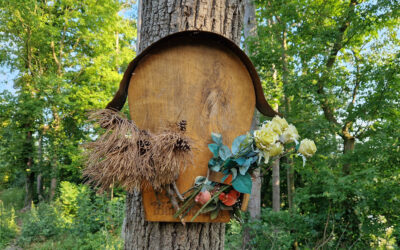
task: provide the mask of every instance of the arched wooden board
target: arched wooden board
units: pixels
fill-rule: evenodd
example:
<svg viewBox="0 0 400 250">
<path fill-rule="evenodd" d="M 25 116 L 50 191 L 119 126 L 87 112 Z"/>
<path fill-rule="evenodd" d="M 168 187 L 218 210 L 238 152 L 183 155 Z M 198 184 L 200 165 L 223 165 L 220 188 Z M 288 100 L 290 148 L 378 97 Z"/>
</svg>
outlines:
<svg viewBox="0 0 400 250">
<path fill-rule="evenodd" d="M 194 153 L 194 165 L 187 167 L 185 171 L 180 174 L 177 184 L 180 191 L 184 192 L 194 184 L 194 179 L 198 176 L 207 176 L 208 162 L 212 155 L 207 146 L 211 141 L 211 132 L 222 133 L 224 143 L 230 146 L 236 137 L 247 132 L 250 128 L 255 106 L 255 94 L 252 80 L 245 66 L 239 58 L 227 48 L 215 43 L 194 42 L 188 43 L 183 40 L 179 40 L 152 51 L 142 59 L 134 72 L 130 81 L 128 92 L 128 100 L 131 117 L 140 128 L 155 132 L 167 124 L 176 122 L 183 119 L 188 121 L 187 135 L 193 139 L 197 149 Z M 143 202 L 147 221 L 163 221 L 178 222 L 179 220 L 173 218 L 174 212 L 166 197 L 160 197 L 163 205 L 159 206 L 153 190 L 143 190 Z M 228 222 L 230 217 L 228 211 L 223 211 L 217 219 L 211 221 L 209 214 L 200 215 L 194 222 Z M 193 208 L 184 220 L 189 221 L 198 208 Z"/>
</svg>

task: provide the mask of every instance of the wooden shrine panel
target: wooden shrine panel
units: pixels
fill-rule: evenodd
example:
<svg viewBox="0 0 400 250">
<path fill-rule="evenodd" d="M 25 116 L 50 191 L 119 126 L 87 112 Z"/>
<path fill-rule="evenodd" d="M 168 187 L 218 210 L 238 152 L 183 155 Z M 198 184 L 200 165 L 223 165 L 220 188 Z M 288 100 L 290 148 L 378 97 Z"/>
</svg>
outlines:
<svg viewBox="0 0 400 250">
<path fill-rule="evenodd" d="M 252 80 L 245 66 L 239 58 L 228 49 L 216 43 L 193 42 L 187 43 L 182 41 L 167 44 L 160 48 L 153 50 L 142 59 L 136 68 L 130 81 L 128 92 L 128 99 L 131 118 L 141 128 L 155 132 L 169 123 L 175 123 L 181 120 L 187 120 L 187 135 L 194 140 L 195 145 L 193 166 L 189 166 L 181 172 L 177 181 L 177 185 L 181 193 L 193 186 L 195 177 L 200 176 L 207 176 L 208 162 L 212 155 L 207 146 L 211 141 L 211 132 L 216 132 L 222 134 L 224 144 L 231 145 L 235 137 L 249 131 L 255 107 L 255 93 Z M 147 221 L 180 222 L 173 218 L 174 211 L 167 197 L 162 194 L 159 204 L 153 190 L 143 190 L 143 202 Z M 230 218 L 228 211 L 222 211 L 216 219 L 211 221 L 209 214 L 203 214 L 197 217 L 195 222 L 228 222 Z M 189 221 L 198 208 L 193 208 L 184 220 Z"/>
</svg>

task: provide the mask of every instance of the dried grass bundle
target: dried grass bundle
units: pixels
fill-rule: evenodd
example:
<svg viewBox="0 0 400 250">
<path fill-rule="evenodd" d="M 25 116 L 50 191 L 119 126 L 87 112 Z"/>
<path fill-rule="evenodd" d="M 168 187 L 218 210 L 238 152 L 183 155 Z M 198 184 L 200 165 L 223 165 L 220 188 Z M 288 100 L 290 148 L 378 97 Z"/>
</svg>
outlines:
<svg viewBox="0 0 400 250">
<path fill-rule="evenodd" d="M 98 122 L 101 127 L 106 129 L 104 133 L 95 141 L 87 144 L 87 166 L 84 172 L 84 176 L 88 177 L 89 182 L 97 186 L 102 190 L 108 189 L 112 184 L 118 184 L 129 191 L 139 190 L 147 185 L 152 185 L 154 189 L 159 190 L 163 186 L 171 183 L 176 180 L 180 172 L 192 158 L 191 147 L 191 141 L 184 134 L 186 127 L 186 121 L 181 121 L 177 126 L 168 128 L 159 134 L 153 134 L 148 131 L 139 129 L 134 122 L 129 120 L 113 110 L 106 109 L 94 112 L 90 115 L 90 119 Z"/>
<path fill-rule="evenodd" d="M 151 155 L 151 160 L 154 166 L 155 172 L 157 173 L 152 181 L 154 189 L 160 189 L 163 185 L 171 183 L 177 179 L 180 172 L 186 167 L 188 163 L 191 163 L 192 156 L 191 145 L 190 147 L 191 141 L 187 138 L 183 138 L 182 133 L 171 130 L 166 130 L 161 133 L 153 136 L 153 142 L 150 155 Z"/>
</svg>

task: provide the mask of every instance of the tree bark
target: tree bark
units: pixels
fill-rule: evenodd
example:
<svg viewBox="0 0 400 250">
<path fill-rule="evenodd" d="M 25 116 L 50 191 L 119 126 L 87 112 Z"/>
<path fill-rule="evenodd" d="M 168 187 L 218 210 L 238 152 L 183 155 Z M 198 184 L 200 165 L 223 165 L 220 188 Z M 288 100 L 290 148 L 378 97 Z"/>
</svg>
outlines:
<svg viewBox="0 0 400 250">
<path fill-rule="evenodd" d="M 255 220 L 259 218 L 261 213 L 261 191 L 262 183 L 260 170 L 259 168 L 254 170 L 252 178 L 253 178 L 252 189 L 247 211 L 249 212 L 250 220 Z M 255 14 L 255 4 L 254 0 L 244 0 L 244 26 L 243 28 L 245 41 L 246 40 L 251 37 L 255 37 L 257 34 L 257 22 Z M 242 249 L 250 249 L 249 243 L 251 239 L 251 232 L 249 227 L 245 226 L 244 225 L 243 230 Z M 259 119 L 259 115 L 256 109 L 254 115 L 251 130 L 256 130 L 258 127 Z M 247 43 L 245 43 L 245 51 L 248 55 L 250 54 L 249 47 Z"/>
<path fill-rule="evenodd" d="M 251 218 L 257 218 L 260 216 L 261 206 L 261 182 L 260 171 L 258 168 L 254 173 L 253 179 L 253 183 L 251 195 L 249 202 L 248 209 Z M 251 37 L 255 37 L 257 33 L 256 32 L 257 24 L 255 14 L 255 5 L 254 0 L 245 0 L 244 7 L 244 38 L 247 39 Z M 258 121 L 259 117 L 256 109 L 253 119 L 251 130 L 256 130 L 258 126 Z M 247 44 L 245 44 L 245 50 L 248 55 L 250 52 Z"/>
<path fill-rule="evenodd" d="M 353 151 L 355 146 L 355 138 L 353 137 L 349 137 L 343 136 L 343 140 L 344 140 L 343 144 L 344 148 L 343 150 L 343 154 L 345 154 L 349 153 Z M 350 174 L 351 167 L 351 163 L 350 162 L 346 162 L 343 166 L 343 173 L 346 175 Z"/>
<path fill-rule="evenodd" d="M 181 31 L 190 30 L 199 30 L 210 31 L 221 34 L 239 44 L 243 18 L 241 0 L 184 0 L 180 1 L 174 0 L 141 0 L 139 4 L 139 15 L 138 40 L 137 47 L 139 53 L 152 43 L 167 35 Z M 181 223 L 151 222 L 146 222 L 142 202 L 142 198 L 140 193 L 128 193 L 126 203 L 126 216 L 124 220 L 123 233 L 125 240 L 125 249 L 224 249 L 225 224 L 221 223 L 187 223 L 185 227 Z"/>
<path fill-rule="evenodd" d="M 289 158 L 287 158 L 287 165 L 288 163 L 287 172 L 287 176 L 288 200 L 289 210 L 292 212 L 294 209 L 294 203 L 293 201 L 295 189 L 294 180 L 294 172 L 293 161 Z"/>
<path fill-rule="evenodd" d="M 32 154 L 33 148 L 33 142 L 32 131 L 28 131 L 27 133 L 26 140 L 24 145 L 23 154 L 24 160 L 26 167 L 29 170 L 24 170 L 27 172 L 25 178 L 25 193 L 24 206 L 27 210 L 28 209 L 30 208 L 33 200 L 34 190 L 34 182 L 35 176 L 32 170 L 33 162 Z M 27 124 L 24 126 L 27 128 L 31 125 Z"/>
<path fill-rule="evenodd" d="M 44 200 L 44 198 L 42 192 L 43 184 L 42 173 L 38 170 L 37 176 L 36 191 L 38 199 L 39 202 Z M 38 145 L 38 155 L 39 169 L 42 169 L 43 169 L 43 132 L 39 132 Z"/>
<path fill-rule="evenodd" d="M 282 49 L 282 76 L 283 88 L 287 87 L 289 83 L 288 81 L 288 77 L 290 73 L 288 67 L 287 41 L 287 36 L 286 23 L 281 23 L 282 28 L 282 39 L 281 43 Z M 288 199 L 289 211 L 293 211 L 294 207 L 293 198 L 295 189 L 294 182 L 294 171 L 293 162 L 291 158 L 287 158 L 287 177 Z M 290 100 L 286 94 L 284 94 L 285 109 L 286 117 L 290 114 L 291 106 Z"/>
<path fill-rule="evenodd" d="M 279 169 L 280 165 L 280 158 L 276 159 L 272 162 L 272 203 L 273 211 L 278 212 L 280 211 L 280 173 Z"/>
<path fill-rule="evenodd" d="M 25 181 L 25 191 L 24 208 L 26 209 L 30 209 L 33 200 L 34 190 L 34 184 L 35 176 L 33 172 L 31 170 L 27 175 Z"/>
<path fill-rule="evenodd" d="M 273 211 L 277 212 L 280 211 L 280 159 L 278 158 L 272 162 L 272 205 Z M 277 85 L 277 76 L 278 72 L 276 67 L 275 64 L 272 64 L 273 78 L 273 80 L 276 87 Z M 276 102 L 274 109 L 279 112 L 279 106 Z"/>
</svg>

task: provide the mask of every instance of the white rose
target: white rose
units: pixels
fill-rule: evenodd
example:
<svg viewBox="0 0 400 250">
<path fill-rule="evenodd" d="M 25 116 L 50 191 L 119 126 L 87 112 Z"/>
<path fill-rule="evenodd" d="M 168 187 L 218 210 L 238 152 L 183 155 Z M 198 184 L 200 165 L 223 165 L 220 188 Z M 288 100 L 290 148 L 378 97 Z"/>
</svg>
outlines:
<svg viewBox="0 0 400 250">
<path fill-rule="evenodd" d="M 284 130 L 284 131 L 280 137 L 280 140 L 284 143 L 293 142 L 298 140 L 299 139 L 299 135 L 297 130 L 295 126 L 291 124 Z"/>
<path fill-rule="evenodd" d="M 272 120 L 272 122 L 278 123 L 280 126 L 282 131 L 283 131 L 288 127 L 288 123 L 285 118 L 282 118 L 278 116 L 275 116 Z"/>
<path fill-rule="evenodd" d="M 272 157 L 279 155 L 283 152 L 284 148 L 282 144 L 278 142 L 278 143 L 273 144 L 270 148 L 269 151 L 269 155 Z"/>
<path fill-rule="evenodd" d="M 270 128 L 276 133 L 279 135 L 281 135 L 283 131 L 282 127 L 281 127 L 280 123 L 275 120 L 275 121 L 268 122 L 268 123 L 264 125 Z"/>
<path fill-rule="evenodd" d="M 266 150 L 273 144 L 278 140 L 279 136 L 275 131 L 273 131 L 271 127 L 267 126 L 264 126 L 260 129 L 255 131 L 254 133 L 254 137 L 256 144 L 256 146 L 260 149 L 265 151 Z"/>
<path fill-rule="evenodd" d="M 314 142 L 314 141 L 307 139 L 303 139 L 300 144 L 300 146 L 298 150 L 298 152 L 307 157 L 310 157 L 314 155 L 317 150 L 316 146 Z"/>
</svg>

